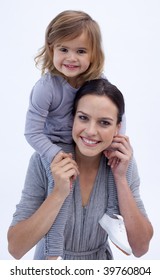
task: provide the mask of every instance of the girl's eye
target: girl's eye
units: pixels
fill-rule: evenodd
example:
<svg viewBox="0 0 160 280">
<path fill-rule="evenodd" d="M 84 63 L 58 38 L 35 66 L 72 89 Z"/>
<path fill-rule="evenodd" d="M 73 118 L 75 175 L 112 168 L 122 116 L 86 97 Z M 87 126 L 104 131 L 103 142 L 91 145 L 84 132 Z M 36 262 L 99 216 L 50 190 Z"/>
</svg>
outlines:
<svg viewBox="0 0 160 280">
<path fill-rule="evenodd" d="M 65 48 L 60 48 L 60 51 L 66 53 L 68 50 Z"/>
<path fill-rule="evenodd" d="M 85 54 L 87 52 L 83 49 L 80 49 L 76 52 L 80 54 Z"/>
</svg>

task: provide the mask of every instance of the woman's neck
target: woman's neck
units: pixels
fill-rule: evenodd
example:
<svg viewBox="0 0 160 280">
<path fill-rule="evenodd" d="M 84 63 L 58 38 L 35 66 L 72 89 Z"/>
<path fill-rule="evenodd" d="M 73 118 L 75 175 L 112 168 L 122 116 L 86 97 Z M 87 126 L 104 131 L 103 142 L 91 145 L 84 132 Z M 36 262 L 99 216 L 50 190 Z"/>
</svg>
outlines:
<svg viewBox="0 0 160 280">
<path fill-rule="evenodd" d="M 79 170 L 83 170 L 82 169 L 87 171 L 88 173 L 88 170 L 92 169 L 92 170 L 94 169 L 95 170 L 99 168 L 100 161 L 101 157 L 101 154 L 98 155 L 93 157 L 88 157 L 81 154 L 77 148 L 76 150 L 75 156 L 76 160 L 77 164 L 78 164 Z"/>
<path fill-rule="evenodd" d="M 82 206 L 86 206 L 89 203 L 91 194 L 93 190 L 95 180 L 98 172 L 101 157 L 101 153 L 97 156 L 93 157 L 89 157 L 82 155 L 78 149 L 76 149 L 75 152 L 76 161 L 78 165 L 79 171 L 80 172 L 79 176 L 80 190 L 81 194 Z"/>
</svg>

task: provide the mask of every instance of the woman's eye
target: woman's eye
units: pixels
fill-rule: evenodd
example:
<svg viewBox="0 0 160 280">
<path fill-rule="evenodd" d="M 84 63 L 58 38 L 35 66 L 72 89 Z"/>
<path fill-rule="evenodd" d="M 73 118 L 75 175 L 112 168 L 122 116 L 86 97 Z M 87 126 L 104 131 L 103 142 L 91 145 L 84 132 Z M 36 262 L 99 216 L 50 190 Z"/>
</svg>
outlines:
<svg viewBox="0 0 160 280">
<path fill-rule="evenodd" d="M 87 117 L 83 115 L 79 115 L 81 116 L 78 116 L 80 120 L 85 121 L 87 120 Z"/>
<path fill-rule="evenodd" d="M 100 125 L 104 127 L 106 127 L 110 125 L 110 122 L 106 121 L 102 120 L 104 121 L 100 121 Z"/>
</svg>

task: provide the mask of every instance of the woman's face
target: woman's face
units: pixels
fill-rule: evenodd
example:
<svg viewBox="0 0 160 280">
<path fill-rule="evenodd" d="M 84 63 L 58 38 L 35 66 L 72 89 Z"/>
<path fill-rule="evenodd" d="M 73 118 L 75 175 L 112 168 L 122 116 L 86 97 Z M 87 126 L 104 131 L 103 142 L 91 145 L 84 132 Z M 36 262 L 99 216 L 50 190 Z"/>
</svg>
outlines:
<svg viewBox="0 0 160 280">
<path fill-rule="evenodd" d="M 109 147 L 112 142 L 113 138 L 118 132 L 120 125 L 117 125 L 117 118 L 118 110 L 116 106 L 108 97 L 104 96 L 90 95 L 88 94 L 79 100 L 75 116 L 73 125 L 72 134 L 74 140 L 76 144 L 76 147 L 81 154 L 89 157 L 93 157 L 98 155 L 104 150 Z"/>
</svg>

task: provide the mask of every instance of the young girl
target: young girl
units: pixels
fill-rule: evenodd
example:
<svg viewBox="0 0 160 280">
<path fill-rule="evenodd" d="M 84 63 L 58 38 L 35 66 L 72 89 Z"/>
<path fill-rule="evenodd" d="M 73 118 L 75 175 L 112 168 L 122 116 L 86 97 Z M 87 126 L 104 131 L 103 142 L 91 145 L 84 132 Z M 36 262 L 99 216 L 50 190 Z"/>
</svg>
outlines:
<svg viewBox="0 0 160 280">
<path fill-rule="evenodd" d="M 72 135 L 71 135 L 73 119 L 72 111 L 73 103 L 77 90 L 85 81 L 99 78 L 102 74 L 104 62 L 104 56 L 101 41 L 101 33 L 98 24 L 86 13 L 79 11 L 64 11 L 58 15 L 51 21 L 46 30 L 45 40 L 45 44 L 36 58 L 36 66 L 41 65 L 43 75 L 33 88 L 31 93 L 29 106 L 26 118 L 25 131 L 25 137 L 29 143 L 41 156 L 45 167 L 54 160 L 55 155 L 62 150 L 60 143 L 72 144 Z M 45 252 L 46 256 L 55 256 L 55 258 L 63 253 L 63 234 L 65 225 L 58 226 L 60 215 L 67 215 L 67 208 L 69 204 L 70 195 L 65 201 L 57 218 L 52 229 L 52 242 L 54 250 L 51 250 L 49 232 L 46 236 L 46 241 Z M 48 171 L 49 177 L 48 194 L 52 189 L 52 180 L 50 180 L 52 175 L 49 169 Z M 57 233 L 55 229 L 60 228 L 60 232 Z"/>
</svg>

